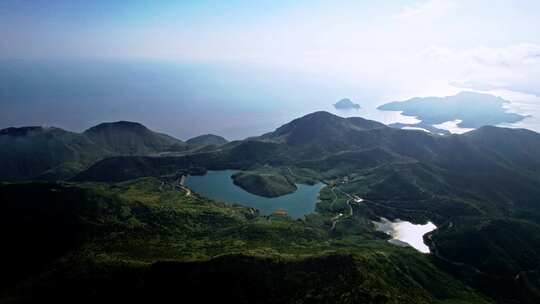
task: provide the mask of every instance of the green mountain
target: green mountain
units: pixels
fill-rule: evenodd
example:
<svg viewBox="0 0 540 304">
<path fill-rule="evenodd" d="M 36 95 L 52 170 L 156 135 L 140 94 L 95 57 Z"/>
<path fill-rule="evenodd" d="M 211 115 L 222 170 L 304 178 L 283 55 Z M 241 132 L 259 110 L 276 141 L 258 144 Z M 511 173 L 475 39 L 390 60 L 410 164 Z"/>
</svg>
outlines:
<svg viewBox="0 0 540 304">
<path fill-rule="evenodd" d="M 171 151 L 181 151 L 186 149 L 186 144 L 169 136 L 151 131 L 141 124 L 129 122 L 118 122 L 114 123 L 105 123 L 91 128 L 80 134 L 56 128 L 30 127 L 0 129 L 0 180 L 57 180 L 68 179 L 95 162 L 104 158 L 119 155 L 148 155 Z"/>
<path fill-rule="evenodd" d="M 186 141 L 186 145 L 187 144 L 191 146 L 199 146 L 214 145 L 219 146 L 228 143 L 228 140 L 220 136 L 215 135 L 211 134 L 207 134 L 203 135 L 197 136 Z"/>
<path fill-rule="evenodd" d="M 246 303 L 330 303 L 336 300 L 346 303 L 491 303 L 487 299 L 435 266 L 428 257 L 408 248 L 395 247 L 382 240 L 362 241 L 333 237 L 325 228 L 314 223 L 260 216 L 250 208 L 214 202 L 195 195 L 186 196 L 176 190 L 173 184 L 150 178 L 110 185 L 96 184 L 67 185 L 49 183 L 0 185 L 0 235 L 3 241 L 0 280 L 0 301 L 25 302 L 85 303 L 127 301 L 135 303 L 192 299 Z"/>
<path fill-rule="evenodd" d="M 260 170 L 258 171 L 242 171 L 232 175 L 232 177 L 234 184 L 251 193 L 265 197 L 276 197 L 291 193 L 293 193 L 297 189 L 296 185 L 285 176 L 279 173 L 268 170 Z"/>
<path fill-rule="evenodd" d="M 8 201 L 20 204 L 36 204 L 30 197 L 21 203 L 16 193 L 26 191 L 44 199 L 46 205 L 56 203 L 55 192 L 83 191 L 89 199 L 78 197 L 72 207 L 76 224 L 86 227 L 75 235 L 89 237 L 65 242 L 70 247 L 54 253 L 48 263 L 61 261 L 60 273 L 52 274 L 51 281 L 66 280 L 74 275 L 84 282 L 90 278 L 99 278 L 89 286 L 106 286 L 117 279 L 138 282 L 142 298 L 152 292 L 169 293 L 159 286 L 186 286 L 186 292 L 199 291 L 202 285 L 231 290 L 232 300 L 251 303 L 256 294 L 264 294 L 280 303 L 289 298 L 301 303 L 319 300 L 325 302 L 339 298 L 341 302 L 390 303 L 478 303 L 493 301 L 499 303 L 537 303 L 540 299 L 539 231 L 540 221 L 540 134 L 526 130 L 485 126 L 464 134 L 443 136 L 412 130 L 401 130 L 360 118 L 343 118 L 324 112 L 316 112 L 294 120 L 270 133 L 240 141 L 225 143 L 215 149 L 185 150 L 177 154 L 129 155 L 129 149 L 121 150 L 127 154 L 104 157 L 76 175 L 68 185 L 5 185 L 12 195 Z M 175 186 L 180 174 L 203 174 L 208 170 L 241 169 L 234 178 L 236 183 L 250 192 L 275 197 L 293 191 L 294 184 L 322 182 L 328 185 L 321 190 L 315 211 L 300 221 L 278 216 L 261 216 L 251 208 L 213 202 L 194 194 L 187 195 Z M 439 228 L 423 237 L 433 253 L 424 257 L 412 249 L 393 246 L 386 242 L 387 236 L 376 231 L 372 222 L 381 218 L 406 220 L 415 223 L 432 222 Z M 85 143 L 111 151 L 115 145 L 129 145 L 135 141 L 103 140 L 98 144 L 85 135 Z M 35 212 L 38 218 L 44 205 L 28 205 L 16 212 Z M 133 125 L 138 131 L 122 131 L 117 134 L 149 133 Z M 90 269 L 72 269 L 70 265 L 93 265 Z M 65 215 L 43 213 L 45 224 L 47 219 Z M 52 268 L 39 263 L 28 268 L 36 272 L 35 267 Z M 84 213 L 88 205 L 98 209 L 89 214 Z M 256 279 L 252 269 L 265 274 Z M 340 277 L 332 269 L 345 269 Z M 61 138 L 81 138 L 76 133 Z M 17 227 L 8 227 L 3 231 L 19 231 Z M 12 219 L 22 217 L 22 213 L 14 213 Z M 136 144 L 140 147 L 156 147 L 149 144 Z M 8 204 L 6 215 L 15 208 Z M 314 278 L 313 285 L 302 278 Z M 238 284 L 252 287 L 237 289 Z M 281 283 L 269 283 L 278 278 Z M 106 289 L 98 294 L 113 292 Z"/>
<path fill-rule="evenodd" d="M 358 131 L 363 131 L 383 128 L 387 128 L 385 125 L 377 122 L 363 119 L 358 117 L 350 118 L 344 118 L 325 112 L 316 112 L 294 120 L 280 127 L 273 132 L 261 136 L 260 139 L 286 143 L 291 146 L 298 146 L 318 144 L 327 147 L 333 144 L 346 145 L 353 143 Z"/>
<path fill-rule="evenodd" d="M 112 154 L 119 155 L 143 155 L 171 151 L 180 151 L 185 150 L 185 143 L 170 136 L 151 131 L 144 126 L 138 123 L 125 121 L 118 121 L 120 122 L 103 123 L 88 129 L 83 134 L 95 143 Z"/>
<path fill-rule="evenodd" d="M 511 174 L 530 175 L 538 172 L 539 167 L 540 136 L 536 133 L 528 130 L 485 127 L 462 135 L 440 136 L 413 130 L 401 130 L 390 128 L 382 124 L 360 118 L 343 118 L 324 112 L 316 112 L 295 120 L 269 133 L 242 141 L 236 141 L 224 145 L 217 151 L 211 151 L 160 160 L 147 159 L 148 162 L 160 163 L 159 167 L 164 168 L 168 166 L 181 170 L 184 165 L 204 167 L 208 169 L 245 169 L 262 165 L 307 167 L 325 175 L 332 165 L 356 170 L 394 163 L 411 163 L 420 162 L 433 167 L 456 173 L 484 174 L 488 172 L 495 172 Z M 97 177 L 101 164 L 97 163 L 90 169 Z M 103 160 L 108 164 L 102 168 L 113 166 L 114 160 Z M 135 167 L 131 177 L 138 176 Z M 126 158 L 115 158 L 123 162 Z"/>
<path fill-rule="evenodd" d="M 58 171 L 60 178 L 67 178 L 93 162 L 106 155 L 102 148 L 86 137 L 76 133 L 70 132 L 57 128 L 29 127 L 11 128 L 0 130 L 0 180 L 24 180 L 36 178 Z"/>
</svg>

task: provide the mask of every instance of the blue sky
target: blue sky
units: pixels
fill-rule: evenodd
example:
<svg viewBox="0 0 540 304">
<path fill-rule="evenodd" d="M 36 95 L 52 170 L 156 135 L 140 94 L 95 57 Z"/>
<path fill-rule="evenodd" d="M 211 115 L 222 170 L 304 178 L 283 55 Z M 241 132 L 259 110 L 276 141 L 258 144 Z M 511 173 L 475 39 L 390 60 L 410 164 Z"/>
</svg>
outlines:
<svg viewBox="0 0 540 304">
<path fill-rule="evenodd" d="M 520 73 L 532 73 L 521 66 L 539 53 L 540 1 L 479 0 L 319 1 L 266 1 L 169 1 L 165 0 L 143 1 L 51 1 L 5 0 L 0 3 L 0 57 L 5 58 L 31 58 L 35 59 L 68 58 L 146 59 L 170 60 L 185 63 L 232 64 L 239 66 L 265 66 L 283 70 L 293 70 L 322 75 L 331 75 L 334 79 L 352 84 L 362 81 L 379 82 L 386 80 L 397 81 L 407 77 L 417 83 L 424 77 L 435 80 L 428 84 L 432 91 L 450 90 L 449 83 L 485 88 L 504 83 L 505 90 L 512 86 L 533 94 L 537 83 L 516 83 L 516 77 L 492 76 L 486 77 L 486 73 L 504 74 L 506 71 L 494 71 L 494 60 L 501 59 L 496 64 L 510 66 Z M 483 65 L 475 57 L 485 55 L 493 60 Z M 478 64 L 473 68 L 467 66 L 471 60 Z M 413 72 L 419 64 L 423 66 L 417 73 Z M 387 80 L 389 73 L 396 75 Z"/>
<path fill-rule="evenodd" d="M 194 46 L 202 47 L 222 44 L 231 52 L 262 52 L 249 42 L 266 42 L 261 47 L 286 41 L 290 44 L 279 46 L 292 52 L 302 45 L 306 47 L 317 45 L 317 41 L 344 44 L 343 38 L 349 40 L 348 48 L 361 44 L 367 47 L 380 45 L 380 40 L 408 41 L 404 47 L 422 47 L 438 44 L 449 47 L 461 48 L 482 46 L 503 47 L 518 43 L 540 43 L 536 30 L 540 24 L 539 19 L 540 4 L 536 1 L 481 0 L 377 1 L 272 1 L 268 0 L 258 1 L 168 1 L 164 0 L 132 1 L 58 1 L 5 0 L 0 3 L 0 23 L 4 44 L 2 50 L 3 56 L 116 56 L 124 58 L 130 56 L 164 57 L 179 59 L 194 55 Z M 214 49 L 203 56 L 206 60 L 227 58 Z M 169 46 L 168 52 L 156 50 L 161 45 Z M 92 49 L 77 49 L 77 45 L 94 46 Z M 54 45 L 39 45 L 49 39 Z M 243 42 L 244 37 L 253 40 Z"/>
<path fill-rule="evenodd" d="M 191 66 L 198 65 L 222 96 L 229 95 L 228 101 L 237 100 L 231 106 L 243 105 L 247 108 L 276 109 L 288 103 L 294 108 L 316 109 L 324 103 L 330 104 L 343 97 L 350 97 L 362 103 L 377 103 L 419 96 L 444 96 L 463 90 L 479 90 L 514 96 L 518 102 L 540 105 L 540 5 L 540 1 L 480 0 L 323 1 L 317 0 L 282 1 L 278 0 L 248 1 L 168 1 L 164 0 L 132 1 L 2 0 L 0 4 L 0 60 L 15 59 L 38 62 L 76 60 L 111 62 L 157 62 Z M 235 80 L 226 79 L 231 68 L 244 71 L 234 73 Z M 287 91 L 275 86 L 295 82 L 295 88 L 289 85 Z M 227 82 L 236 83 L 227 88 Z M 270 103 L 270 96 L 277 100 Z"/>
</svg>

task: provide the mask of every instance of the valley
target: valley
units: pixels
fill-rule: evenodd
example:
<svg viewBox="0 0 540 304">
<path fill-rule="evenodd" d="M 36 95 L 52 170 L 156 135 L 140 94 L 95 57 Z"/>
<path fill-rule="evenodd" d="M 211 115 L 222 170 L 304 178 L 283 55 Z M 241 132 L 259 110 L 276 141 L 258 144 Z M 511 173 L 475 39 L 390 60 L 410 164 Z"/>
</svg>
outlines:
<svg viewBox="0 0 540 304">
<path fill-rule="evenodd" d="M 108 283 L 144 277 L 137 297 L 144 298 L 157 289 L 166 294 L 162 287 L 166 278 L 185 287 L 184 292 L 196 292 L 208 285 L 235 290 L 228 295 L 234 300 L 253 300 L 254 294 L 264 294 L 275 300 L 282 294 L 301 302 L 310 302 L 315 295 L 323 303 L 337 296 L 350 303 L 368 299 L 368 303 L 390 303 L 398 298 L 400 303 L 499 303 L 536 299 L 539 243 L 536 238 L 540 216 L 537 204 L 540 197 L 540 135 L 528 130 L 485 127 L 460 135 L 435 135 L 415 130 L 400 130 L 360 118 L 343 118 L 324 112 L 316 112 L 294 120 L 270 133 L 240 141 L 227 142 L 214 137 L 196 140 L 196 145 L 179 142 L 150 149 L 147 129 L 129 125 L 130 140 L 125 142 L 125 124 L 109 125 L 99 133 L 99 138 L 71 136 L 109 152 L 87 163 L 68 178 L 51 173 L 47 181 L 29 177 L 36 169 L 20 175 L 24 182 L 6 181 L 0 188 L 3 231 L 17 231 L 12 236 L 6 235 L 10 272 L 4 278 L 4 294 L 17 298 L 17 286 L 31 286 L 32 290 L 23 294 L 41 299 L 59 293 L 58 289 L 40 285 L 59 280 L 74 290 L 85 291 L 84 281 L 93 280 L 92 286 L 102 286 L 95 295 L 120 295 L 122 290 L 107 290 Z M 56 143 L 58 137 L 41 136 L 42 129 L 21 134 L 3 130 L 2 140 L 16 143 L 49 140 Z M 285 275 L 284 285 L 268 286 L 249 271 L 250 266 L 268 270 L 267 276 Z M 33 263 L 31 253 L 46 245 L 54 250 Z M 376 226 L 381 217 L 393 223 L 393 233 Z M 36 145 L 18 145 L 25 156 L 37 153 Z M 232 265 L 249 280 L 236 281 L 228 265 Z M 15 158 L 11 163 L 26 169 L 27 158 Z M 235 285 L 255 283 L 253 294 Z M 58 231 L 69 229 L 74 234 L 60 235 L 67 240 L 57 239 Z M 313 275 L 318 278 L 310 285 L 300 278 Z M 71 156 L 65 162 L 82 162 L 83 158 Z M 118 126 L 122 141 L 112 140 Z M 222 272 L 220 280 L 208 273 Z M 32 226 L 13 219 L 29 220 Z M 397 241 L 403 240 L 422 252 Z M 411 236 L 406 233 L 425 227 Z M 77 296 L 67 292 L 66 300 Z M 298 294 L 290 286 L 304 291 Z M 74 276 L 80 281 L 65 280 Z M 521 246 L 509 245 L 517 240 Z M 155 270 L 160 275 L 149 277 Z"/>
<path fill-rule="evenodd" d="M 195 303 L 280 304 L 540 304 L 540 22 L 540 1 L 525 0 L 273 1 L 148 1 L 0 0 L 0 304 Z"/>
</svg>

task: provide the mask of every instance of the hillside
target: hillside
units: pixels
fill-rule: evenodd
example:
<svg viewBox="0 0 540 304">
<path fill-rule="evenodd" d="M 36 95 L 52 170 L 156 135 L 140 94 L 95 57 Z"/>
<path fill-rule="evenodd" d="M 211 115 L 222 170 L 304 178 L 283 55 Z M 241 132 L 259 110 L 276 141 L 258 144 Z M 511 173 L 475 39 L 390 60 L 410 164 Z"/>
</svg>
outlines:
<svg viewBox="0 0 540 304">
<path fill-rule="evenodd" d="M 406 248 L 394 247 L 381 240 L 355 245 L 349 241 L 331 238 L 322 227 L 288 219 L 276 220 L 254 214 L 247 208 L 222 204 L 194 196 L 188 197 L 175 190 L 171 183 L 160 187 L 161 180 L 146 178 L 134 181 L 112 185 L 89 184 L 81 185 L 37 184 L 0 185 L 0 223 L 4 244 L 0 292 L 0 299 L 23 300 L 27 302 L 42 302 L 54 299 L 56 303 L 126 300 L 136 303 L 159 299 L 180 300 L 193 296 L 199 299 L 242 302 L 288 303 L 292 300 L 303 303 L 326 303 L 340 298 L 347 303 L 387 303 L 394 300 L 403 303 L 489 303 L 471 289 L 436 268 L 428 257 Z M 35 252 L 41 253 L 36 259 Z"/>
<path fill-rule="evenodd" d="M 260 170 L 258 171 L 241 171 L 233 175 L 232 177 L 234 184 L 251 193 L 265 197 L 276 197 L 291 193 L 293 193 L 297 189 L 295 185 L 284 176 L 278 173 L 267 170 Z"/>
<path fill-rule="evenodd" d="M 277 168 L 290 167 L 310 169 L 314 173 L 308 178 L 325 179 L 334 179 L 350 175 L 354 175 L 373 182 L 380 189 L 391 187 L 397 177 L 405 188 L 432 196 L 444 193 L 461 200 L 474 201 L 473 205 L 483 212 L 500 214 L 509 208 L 529 208 L 540 195 L 540 134 L 526 130 L 485 127 L 462 135 L 442 136 L 428 134 L 420 131 L 392 129 L 378 123 L 359 119 L 341 118 L 328 113 L 318 112 L 298 119 L 258 138 L 226 144 L 217 152 L 209 152 L 168 158 L 131 158 L 127 157 L 107 159 L 97 163 L 77 176 L 76 180 L 117 181 L 146 176 L 160 176 L 198 168 L 210 170 L 231 169 L 252 170 L 266 165 Z M 364 182 L 360 196 L 371 195 L 366 187 L 369 183 Z M 446 207 L 434 211 L 443 218 L 448 211 Z M 403 172 L 407 172 L 405 177 L 399 177 Z M 397 193 L 406 193 L 397 188 Z M 340 136 L 334 134 L 348 134 Z"/>
<path fill-rule="evenodd" d="M 67 180 L 97 161 L 107 157 L 122 155 L 147 155 L 170 151 L 182 151 L 186 149 L 186 144 L 169 136 L 151 131 L 141 124 L 129 122 L 118 122 L 114 123 L 104 123 L 91 128 L 82 133 L 69 132 L 59 128 L 28 127 L 0 129 L 0 180 Z"/>
<path fill-rule="evenodd" d="M 185 150 L 185 143 L 167 135 L 154 132 L 139 123 L 124 121 L 103 123 L 90 128 L 82 133 L 101 147 L 113 154 L 120 155 L 142 155 L 168 151 Z"/>
<path fill-rule="evenodd" d="M 490 295 L 502 302 L 510 298 L 518 299 L 519 303 L 535 303 L 540 299 L 539 294 L 540 279 L 539 275 L 540 267 L 538 257 L 540 253 L 540 225 L 529 220 L 504 217 L 488 217 L 484 218 L 474 217 L 467 217 L 455 221 L 432 234 L 429 240 L 436 251 L 443 261 L 445 268 L 451 271 L 458 272 L 462 271 L 460 265 L 466 265 L 472 270 L 461 276 Z"/>
<path fill-rule="evenodd" d="M 186 145 L 187 144 L 191 146 L 196 146 L 215 145 L 217 146 L 222 145 L 228 143 L 228 141 L 224 138 L 220 136 L 211 134 L 204 134 L 206 135 L 202 135 L 191 138 L 186 141 Z"/>
<path fill-rule="evenodd" d="M 377 122 L 363 119 L 358 117 L 352 118 L 342 118 L 327 112 L 316 112 L 294 120 L 280 127 L 273 132 L 263 135 L 259 139 L 284 143 L 293 147 L 309 147 L 313 149 L 318 149 L 322 151 L 329 151 L 333 152 L 349 148 L 356 143 L 361 131 L 363 131 L 388 128 L 385 125 Z"/>
<path fill-rule="evenodd" d="M 485 127 L 460 135 L 441 136 L 414 130 L 400 130 L 360 118 L 343 118 L 324 112 L 317 112 L 294 120 L 270 133 L 240 141 L 230 142 L 206 151 L 187 151 L 175 156 L 144 155 L 107 157 L 94 163 L 74 177 L 71 181 L 116 183 L 111 185 L 93 184 L 89 186 L 130 200 L 169 203 L 179 202 L 170 192 L 162 197 L 163 186 L 176 182 L 180 174 L 203 174 L 208 170 L 238 169 L 243 171 L 235 177 L 236 183 L 249 191 L 261 195 L 276 196 L 291 192 L 293 184 L 323 182 L 328 186 L 321 190 L 315 211 L 293 225 L 285 218 L 261 217 L 270 222 L 260 226 L 243 225 L 217 229 L 212 224 L 228 225 L 232 219 L 210 219 L 204 209 L 193 209 L 194 214 L 173 219 L 152 215 L 155 224 L 163 228 L 169 220 L 190 230 L 181 233 L 194 233 L 193 243 L 175 239 L 171 244 L 186 244 L 180 252 L 189 256 L 213 258 L 215 253 L 241 254 L 241 260 L 260 265 L 258 261 L 243 258 L 257 252 L 268 258 L 268 252 L 306 257 L 327 250 L 334 250 L 333 244 L 353 255 L 357 266 L 356 254 L 363 257 L 374 242 L 383 256 L 396 249 L 396 259 L 403 259 L 404 250 L 386 246 L 385 236 L 375 232 L 372 221 L 384 217 L 390 220 L 400 219 L 418 223 L 432 222 L 439 228 L 425 238 L 434 253 L 428 257 L 430 265 L 445 275 L 449 273 L 466 285 L 501 303 L 510 303 L 527 299 L 531 304 L 540 298 L 537 292 L 540 288 L 535 261 L 539 251 L 536 238 L 532 236 L 540 224 L 540 134 L 528 130 Z M 205 233 L 193 232 L 201 226 L 212 225 Z M 509 248 L 512 239 L 524 244 L 518 248 Z M 207 247 L 199 242 L 209 241 L 207 232 L 212 234 L 212 244 Z M 121 253 L 129 256 L 131 250 L 142 253 L 134 246 Z M 419 300 L 403 299 L 403 302 L 431 302 L 436 300 Z M 475 241 L 475 252 L 467 250 L 470 241 Z M 201 264 L 198 269 L 223 269 Z M 245 208 L 248 219 L 256 211 Z M 160 210 L 173 217 L 176 210 Z M 430 290 L 428 298 L 432 297 L 441 291 Z M 388 299 L 398 299 L 398 294 L 391 292 Z M 283 232 L 280 225 L 286 225 L 291 231 Z M 166 254 L 151 261 L 171 258 Z M 142 177 L 147 183 L 133 181 Z M 194 194 L 193 199 L 203 199 Z M 152 227 L 147 221 L 144 227 Z M 225 243 L 233 247 L 223 247 Z"/>
<path fill-rule="evenodd" d="M 333 169 L 337 175 L 353 170 L 367 169 L 385 164 L 409 162 L 422 162 L 448 171 L 450 175 L 454 172 L 476 175 L 488 172 L 511 176 L 517 174 L 529 180 L 539 169 L 540 135 L 531 131 L 490 127 L 483 128 L 461 135 L 446 136 L 432 135 L 421 131 L 393 129 L 379 123 L 359 118 L 343 118 L 324 112 L 317 112 L 297 119 L 269 133 L 242 141 L 231 142 L 222 146 L 219 150 L 171 158 L 162 162 L 193 165 L 210 169 L 246 169 L 262 165 L 307 167 L 325 175 L 331 166 L 338 167 Z M 95 169 L 100 166 L 99 162 L 91 169 L 95 176 L 100 175 Z M 137 174 L 137 169 L 133 168 L 133 176 L 145 176 Z M 508 140 L 511 144 L 501 145 Z M 107 164 L 112 165 L 110 159 Z"/>
<path fill-rule="evenodd" d="M 35 178 L 51 170 L 62 171 L 58 178 L 68 178 L 75 172 L 79 171 L 85 166 L 106 155 L 106 152 L 99 146 L 86 137 L 76 133 L 66 131 L 59 128 L 27 127 L 20 128 L 11 128 L 0 130 L 0 180 L 25 180 Z"/>
</svg>

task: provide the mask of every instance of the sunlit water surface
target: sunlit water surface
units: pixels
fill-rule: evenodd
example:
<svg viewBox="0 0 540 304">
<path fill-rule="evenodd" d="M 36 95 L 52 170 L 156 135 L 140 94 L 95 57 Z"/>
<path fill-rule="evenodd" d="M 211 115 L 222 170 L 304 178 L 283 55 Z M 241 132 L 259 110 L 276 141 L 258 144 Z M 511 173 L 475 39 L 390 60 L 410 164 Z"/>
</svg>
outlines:
<svg viewBox="0 0 540 304">
<path fill-rule="evenodd" d="M 381 218 L 379 222 L 375 221 L 373 222 L 376 226 L 376 230 L 381 231 L 393 237 L 390 242 L 396 245 L 403 245 L 407 244 L 419 251 L 423 253 L 429 253 L 430 251 L 428 246 L 424 243 L 423 236 L 427 233 L 437 228 L 431 221 L 423 225 L 419 225 L 413 224 L 407 221 L 395 220 L 397 221 L 392 222 L 385 218 Z"/>
</svg>

